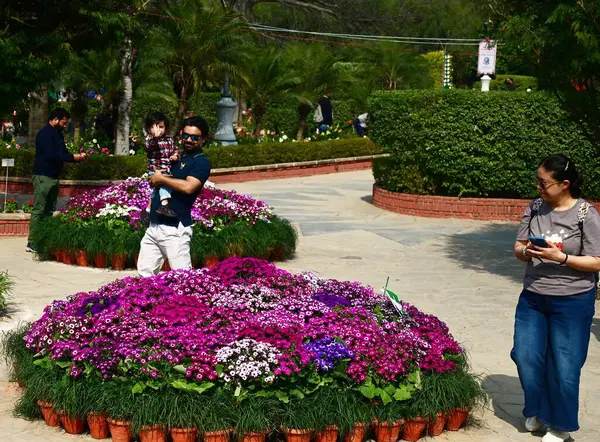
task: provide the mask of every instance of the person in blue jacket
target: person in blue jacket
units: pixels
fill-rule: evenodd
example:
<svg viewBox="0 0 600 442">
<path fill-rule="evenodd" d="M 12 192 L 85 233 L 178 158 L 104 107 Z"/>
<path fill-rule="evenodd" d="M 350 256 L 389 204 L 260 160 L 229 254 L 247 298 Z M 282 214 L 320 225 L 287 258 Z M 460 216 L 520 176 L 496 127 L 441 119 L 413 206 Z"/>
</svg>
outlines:
<svg viewBox="0 0 600 442">
<path fill-rule="evenodd" d="M 64 162 L 77 162 L 85 160 L 88 156 L 84 153 L 74 155 L 68 151 L 64 140 L 63 132 L 67 125 L 70 117 L 69 113 L 64 108 L 56 108 L 49 114 L 48 123 L 38 133 L 35 140 L 36 152 L 32 179 L 34 191 L 34 199 L 29 227 L 29 236 L 27 251 L 36 252 L 36 246 L 32 241 L 33 233 L 41 220 L 45 217 L 51 216 L 56 209 L 59 190 L 59 176 L 62 170 Z"/>
</svg>

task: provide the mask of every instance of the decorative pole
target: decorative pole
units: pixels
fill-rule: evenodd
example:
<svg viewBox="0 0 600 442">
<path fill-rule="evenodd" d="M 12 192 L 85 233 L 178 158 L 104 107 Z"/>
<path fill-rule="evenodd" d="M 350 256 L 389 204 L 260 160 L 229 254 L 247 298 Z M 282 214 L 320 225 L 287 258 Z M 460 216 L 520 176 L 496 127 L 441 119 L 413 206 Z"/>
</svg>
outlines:
<svg viewBox="0 0 600 442">
<path fill-rule="evenodd" d="M 217 119 L 218 125 L 214 137 L 222 145 L 238 145 L 233 126 L 233 120 L 237 104 L 232 99 L 230 91 L 230 86 L 229 73 L 225 73 L 225 83 L 221 97 L 222 97 L 217 103 Z"/>
</svg>

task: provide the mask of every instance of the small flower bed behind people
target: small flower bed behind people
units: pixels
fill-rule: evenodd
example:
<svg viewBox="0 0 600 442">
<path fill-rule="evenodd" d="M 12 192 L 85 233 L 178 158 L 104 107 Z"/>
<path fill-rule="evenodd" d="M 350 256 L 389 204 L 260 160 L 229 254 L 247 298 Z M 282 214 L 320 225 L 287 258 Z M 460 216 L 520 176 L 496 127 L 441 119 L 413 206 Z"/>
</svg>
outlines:
<svg viewBox="0 0 600 442">
<path fill-rule="evenodd" d="M 463 352 L 442 321 L 402 302 L 402 313 L 398 313 L 387 297 L 357 283 L 323 279 L 311 273 L 290 273 L 262 260 L 251 258 L 229 258 L 210 269 L 170 271 L 151 278 L 124 278 L 92 292 L 79 293 L 45 307 L 43 317 L 24 330 L 13 334 L 4 349 L 16 364 L 14 375 L 26 386 L 22 402 L 38 400 L 54 402 L 67 413 L 82 414 L 79 394 L 85 395 L 87 411 L 110 414 L 114 419 L 147 419 L 142 425 L 199 427 L 206 430 L 216 425 L 212 412 L 234 419 L 225 426 L 244 430 L 250 412 L 254 421 L 267 419 L 272 428 L 294 424 L 287 413 L 291 411 L 310 428 L 336 423 L 347 429 L 351 423 L 428 416 L 460 406 L 475 406 L 482 397 L 481 389 L 467 370 Z M 220 405 L 211 412 L 204 409 L 193 415 L 195 405 L 185 403 L 195 396 L 208 404 L 217 399 Z M 178 406 L 187 423 L 160 407 L 170 408 L 174 392 L 179 392 Z M 128 390 L 131 399 L 118 412 L 114 405 Z M 265 400 L 270 404 L 265 410 L 250 405 Z M 144 410 L 141 403 L 151 398 L 153 405 Z M 50 385 L 39 382 L 46 375 Z"/>
<path fill-rule="evenodd" d="M 132 258 L 139 252 L 139 241 L 145 230 L 147 211 L 152 189 L 146 180 L 139 178 L 131 178 L 100 191 L 91 191 L 79 194 L 70 199 L 60 214 L 44 222 L 36 233 L 36 243 L 41 257 L 51 257 L 57 250 L 73 252 L 86 251 L 91 256 L 102 252 L 108 255 L 125 254 Z M 198 264 L 202 264 L 207 256 L 222 258 L 232 255 L 252 255 L 265 258 L 270 257 L 280 259 L 290 255 L 295 249 L 295 232 L 288 222 L 274 215 L 271 208 L 264 202 L 234 191 L 224 191 L 207 184 L 202 190 L 192 209 L 192 217 L 195 222 L 192 246 L 192 256 Z"/>
</svg>

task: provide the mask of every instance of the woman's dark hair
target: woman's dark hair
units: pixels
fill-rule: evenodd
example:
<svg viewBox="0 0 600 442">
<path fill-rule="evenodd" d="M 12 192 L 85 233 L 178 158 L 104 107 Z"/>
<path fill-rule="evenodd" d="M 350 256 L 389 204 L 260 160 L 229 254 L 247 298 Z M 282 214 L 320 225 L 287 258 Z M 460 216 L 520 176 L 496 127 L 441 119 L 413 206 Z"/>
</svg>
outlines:
<svg viewBox="0 0 600 442">
<path fill-rule="evenodd" d="M 570 193 L 573 198 L 580 198 L 582 194 L 583 177 L 579 173 L 574 163 L 567 157 L 561 154 L 557 154 L 548 157 L 541 162 L 540 166 L 550 173 L 553 178 L 558 182 L 569 181 L 570 183 L 569 189 Z"/>
<path fill-rule="evenodd" d="M 164 113 L 160 112 L 152 112 L 147 115 L 145 120 L 145 124 L 144 126 L 147 132 L 155 124 L 160 122 L 164 122 L 165 128 L 165 132 L 168 132 L 169 128 L 169 123 L 168 119 Z"/>
<path fill-rule="evenodd" d="M 70 115 L 68 111 L 63 108 L 59 107 L 57 108 L 56 108 L 50 113 L 48 117 L 48 121 L 51 121 L 56 118 L 60 120 L 64 119 L 65 118 L 70 118 Z"/>
</svg>

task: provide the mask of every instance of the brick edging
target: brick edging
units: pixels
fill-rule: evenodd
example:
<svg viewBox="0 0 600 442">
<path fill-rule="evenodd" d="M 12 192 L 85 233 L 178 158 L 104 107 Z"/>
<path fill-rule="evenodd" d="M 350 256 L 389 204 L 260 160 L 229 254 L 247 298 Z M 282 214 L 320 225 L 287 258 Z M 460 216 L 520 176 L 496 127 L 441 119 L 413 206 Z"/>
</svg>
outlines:
<svg viewBox="0 0 600 442">
<path fill-rule="evenodd" d="M 291 163 L 286 163 L 229 168 L 213 169 L 210 180 L 216 184 L 272 179 L 290 178 L 370 169 L 372 165 L 372 159 L 388 156 L 388 154 L 343 158 Z M 104 188 L 123 180 L 60 180 L 59 196 L 71 196 L 89 190 Z M 8 184 L 8 193 L 30 195 L 34 194 L 31 178 L 17 177 L 9 177 Z M 6 186 L 4 180 L 0 181 L 0 192 L 4 192 Z"/>
<path fill-rule="evenodd" d="M 410 194 L 391 192 L 374 185 L 373 190 L 373 204 L 378 208 L 406 215 L 435 218 L 453 218 L 492 221 L 508 221 L 517 222 L 521 219 L 523 212 L 531 200 L 491 198 L 466 198 Z"/>
</svg>

